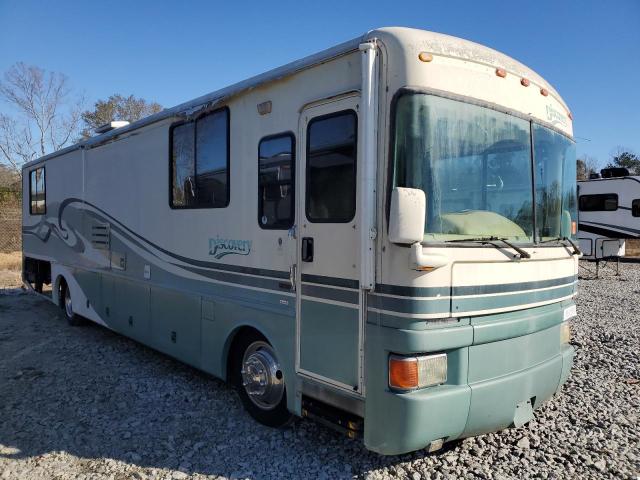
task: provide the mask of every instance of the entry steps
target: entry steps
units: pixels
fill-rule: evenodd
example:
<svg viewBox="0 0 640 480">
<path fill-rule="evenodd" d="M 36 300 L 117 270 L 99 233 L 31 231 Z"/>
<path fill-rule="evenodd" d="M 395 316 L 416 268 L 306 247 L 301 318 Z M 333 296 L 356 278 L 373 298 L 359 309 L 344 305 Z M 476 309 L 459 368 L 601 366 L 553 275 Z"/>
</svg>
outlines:
<svg viewBox="0 0 640 480">
<path fill-rule="evenodd" d="M 362 438 L 364 423 L 362 418 L 353 414 L 315 399 L 302 395 L 302 416 L 309 418 L 328 427 L 338 431 L 353 439 Z"/>
</svg>

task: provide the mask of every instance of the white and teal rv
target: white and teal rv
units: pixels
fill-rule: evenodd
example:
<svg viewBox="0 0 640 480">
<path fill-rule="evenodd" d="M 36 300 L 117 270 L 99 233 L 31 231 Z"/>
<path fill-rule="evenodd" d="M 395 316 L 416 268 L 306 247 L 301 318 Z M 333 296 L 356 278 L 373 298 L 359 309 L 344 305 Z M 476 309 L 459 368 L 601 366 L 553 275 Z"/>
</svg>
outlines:
<svg viewBox="0 0 640 480">
<path fill-rule="evenodd" d="M 578 182 L 579 204 L 579 222 L 578 241 L 581 249 L 584 253 L 583 259 L 599 262 L 600 260 L 617 259 L 625 255 L 626 247 L 626 239 L 640 239 L 640 176 L 631 176 L 626 168 L 606 168 L 601 171 L 602 176 L 597 178 Z"/>
<path fill-rule="evenodd" d="M 440 447 L 443 442 L 523 424 L 566 381 L 572 362 L 568 320 L 574 317 L 578 252 L 574 244 L 576 219 L 576 165 L 571 116 L 566 104 L 549 84 L 530 69 L 501 53 L 465 40 L 414 29 L 384 28 L 298 61 L 106 133 L 27 164 L 24 169 L 24 279 L 37 290 L 50 282 L 53 302 L 62 306 L 71 323 L 87 318 L 234 384 L 251 415 L 270 426 L 284 425 L 294 416 L 308 416 L 362 439 L 367 448 L 385 455 Z"/>
</svg>

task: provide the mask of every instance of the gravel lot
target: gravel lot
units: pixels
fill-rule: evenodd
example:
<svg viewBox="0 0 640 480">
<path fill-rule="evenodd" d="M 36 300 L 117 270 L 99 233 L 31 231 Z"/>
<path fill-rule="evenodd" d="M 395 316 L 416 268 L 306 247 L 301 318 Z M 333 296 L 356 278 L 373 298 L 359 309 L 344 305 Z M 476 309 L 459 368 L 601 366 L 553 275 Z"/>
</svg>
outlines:
<svg viewBox="0 0 640 480">
<path fill-rule="evenodd" d="M 608 268 L 597 281 L 583 268 L 578 303 L 579 320 L 574 323 L 573 342 L 577 348 L 576 364 L 567 385 L 526 426 L 450 444 L 433 456 L 422 452 L 396 457 L 381 457 L 366 451 L 360 444 L 309 421 L 300 420 L 287 430 L 273 430 L 255 423 L 245 413 L 231 387 L 99 326 L 69 327 L 53 304 L 15 288 L 0 291 L 0 478 L 108 479 L 255 478 L 471 478 L 636 478 L 640 473 L 639 401 L 640 299 L 640 264 L 622 264 L 622 278 L 616 278 Z"/>
</svg>

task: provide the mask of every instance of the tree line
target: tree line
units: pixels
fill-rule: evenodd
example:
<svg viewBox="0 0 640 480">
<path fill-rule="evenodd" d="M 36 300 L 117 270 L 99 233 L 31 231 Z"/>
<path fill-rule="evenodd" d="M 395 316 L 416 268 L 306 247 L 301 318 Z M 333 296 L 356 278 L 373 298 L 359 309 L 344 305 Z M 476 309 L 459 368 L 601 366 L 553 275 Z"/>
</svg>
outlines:
<svg viewBox="0 0 640 480">
<path fill-rule="evenodd" d="M 626 168 L 631 175 L 640 175 L 640 156 L 629 149 L 619 146 L 611 153 L 611 160 L 606 164 L 606 168 Z M 599 173 L 598 162 L 594 157 L 588 155 L 584 155 L 577 159 L 577 180 L 586 180 Z"/>
<path fill-rule="evenodd" d="M 38 67 L 19 62 L 8 69 L 0 81 L 0 185 L 6 186 L 11 178 L 18 179 L 23 164 L 69 145 L 90 137 L 95 129 L 114 120 L 135 121 L 162 110 L 161 104 L 131 95 L 125 96 L 117 93 L 96 101 L 90 109 L 85 109 L 85 97 L 73 89 L 67 76 L 60 73 L 50 72 Z M 618 147 L 613 153 L 607 167 L 623 167 L 628 169 L 632 175 L 640 175 L 640 157 L 629 149 Z M 598 161 L 591 156 L 585 155 L 577 159 L 577 179 L 584 180 L 598 172 Z"/>
<path fill-rule="evenodd" d="M 92 136 L 94 130 L 98 127 L 114 120 L 124 120 L 132 122 L 162 110 L 161 104 L 131 95 L 114 94 L 105 99 L 99 99 L 87 110 L 84 96 L 72 88 L 68 77 L 60 73 L 47 71 L 39 67 L 19 62 L 8 69 L 0 80 L 0 183 L 6 187 L 11 178 L 19 178 L 22 165 L 30 161 Z"/>
</svg>

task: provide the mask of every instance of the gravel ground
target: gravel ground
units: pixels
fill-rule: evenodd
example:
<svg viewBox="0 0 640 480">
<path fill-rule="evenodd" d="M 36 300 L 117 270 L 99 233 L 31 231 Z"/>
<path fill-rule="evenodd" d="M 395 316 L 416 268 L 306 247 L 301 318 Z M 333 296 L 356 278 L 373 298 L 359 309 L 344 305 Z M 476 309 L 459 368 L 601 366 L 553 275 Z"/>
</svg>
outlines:
<svg viewBox="0 0 640 480">
<path fill-rule="evenodd" d="M 606 269 L 597 281 L 583 268 L 578 301 L 579 320 L 574 322 L 573 342 L 577 349 L 576 366 L 563 390 L 537 412 L 536 419 L 525 426 L 449 444 L 442 451 L 431 455 L 421 452 L 395 457 L 382 457 L 365 450 L 361 445 L 310 421 L 300 420 L 287 430 L 273 430 L 257 424 L 246 415 L 233 391 L 223 383 L 98 326 L 69 327 L 56 308 L 46 301 L 17 289 L 0 291 L 0 479 L 26 478 L 81 479 L 278 478 L 502 478 L 636 478 L 640 473 L 640 442 L 638 429 L 640 377 L 638 355 L 640 343 L 640 265 L 623 264 L 621 279 Z"/>
</svg>

